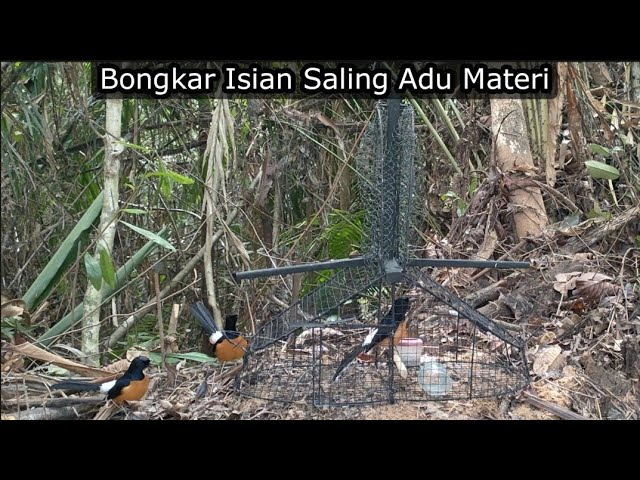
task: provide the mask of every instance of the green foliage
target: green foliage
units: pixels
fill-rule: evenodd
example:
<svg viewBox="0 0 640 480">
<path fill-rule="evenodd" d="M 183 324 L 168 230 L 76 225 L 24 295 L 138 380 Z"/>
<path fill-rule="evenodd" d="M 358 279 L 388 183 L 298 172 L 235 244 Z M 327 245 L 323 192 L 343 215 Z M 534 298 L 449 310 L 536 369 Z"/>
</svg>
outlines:
<svg viewBox="0 0 640 480">
<path fill-rule="evenodd" d="M 595 203 L 594 208 L 587 213 L 586 216 L 588 219 L 599 218 L 603 218 L 609 220 L 613 217 L 612 216 L 610 212 L 602 211 L 599 205 L 600 204 Z"/>
<path fill-rule="evenodd" d="M 596 144 L 590 144 L 588 145 L 593 153 L 600 155 L 604 158 L 610 158 L 611 156 L 611 150 L 603 146 Z"/>
<path fill-rule="evenodd" d="M 138 251 L 120 267 L 116 273 L 117 284 L 115 289 L 107 286 L 103 291 L 103 303 L 108 301 L 117 289 L 122 288 L 132 274 L 148 257 L 157 247 L 157 243 L 153 241 L 149 241 Z M 52 327 L 38 338 L 38 342 L 44 345 L 50 345 L 56 338 L 81 320 L 84 313 L 84 303 L 79 303 L 76 308 L 61 319 Z M 165 237 L 169 231 L 165 228 L 158 233 L 158 236 Z"/>
<path fill-rule="evenodd" d="M 590 160 L 592 161 L 585 161 L 585 165 L 590 176 L 596 179 L 615 180 L 619 178 L 620 174 L 617 168 L 606 164 L 602 162 L 596 161 Z"/>
<path fill-rule="evenodd" d="M 115 270 L 111 256 L 108 250 L 103 247 L 99 248 L 100 265 L 104 281 L 112 288 L 115 288 L 116 284 Z"/>
<path fill-rule="evenodd" d="M 440 196 L 441 200 L 445 203 L 445 210 L 450 210 L 451 208 L 455 208 L 456 214 L 459 217 L 463 216 L 467 210 L 468 206 L 464 200 L 460 196 L 451 190 Z"/>
<path fill-rule="evenodd" d="M 122 220 L 119 221 L 134 231 L 140 234 L 164 248 L 171 251 L 175 251 L 176 250 L 170 242 L 156 234 L 145 229 L 131 224 Z"/>
<path fill-rule="evenodd" d="M 165 177 L 177 183 L 184 185 L 190 185 L 194 183 L 194 180 L 188 177 L 184 176 L 172 171 L 164 169 L 164 171 L 152 172 L 146 174 L 145 178 L 156 176 L 161 177 Z"/>
<path fill-rule="evenodd" d="M 90 209 L 85 212 L 85 213 L 51 258 L 47 265 L 38 276 L 29 289 L 25 294 L 23 298 L 29 310 L 33 310 L 42 300 L 55 285 L 68 268 L 76 259 L 81 235 L 91 228 L 92 224 L 97 218 L 101 210 L 102 204 L 102 194 L 94 200 Z"/>
<path fill-rule="evenodd" d="M 186 360 L 198 363 L 207 363 L 220 364 L 217 360 L 202 353 L 196 352 L 190 352 L 186 353 L 173 353 L 165 355 L 165 361 L 169 364 L 176 364 L 182 360 Z M 160 364 L 161 360 L 161 355 L 157 353 L 153 352 L 149 352 L 149 359 L 156 364 Z"/>
<path fill-rule="evenodd" d="M 359 249 L 362 240 L 364 211 L 360 211 L 353 214 L 335 209 L 328 215 L 329 223 L 322 231 L 319 240 L 326 244 L 329 258 L 334 259 L 347 258 L 352 251 Z"/>
<path fill-rule="evenodd" d="M 89 279 L 92 285 L 96 290 L 100 290 L 102 283 L 102 270 L 99 262 L 95 260 L 91 254 L 88 251 L 84 256 L 84 260 L 86 272 Z"/>
</svg>

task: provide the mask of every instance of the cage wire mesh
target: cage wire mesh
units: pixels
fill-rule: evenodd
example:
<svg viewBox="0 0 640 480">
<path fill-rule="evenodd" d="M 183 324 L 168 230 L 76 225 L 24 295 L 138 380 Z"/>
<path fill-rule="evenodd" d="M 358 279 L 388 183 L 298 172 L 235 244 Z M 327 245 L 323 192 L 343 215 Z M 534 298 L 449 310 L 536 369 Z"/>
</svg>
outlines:
<svg viewBox="0 0 640 480">
<path fill-rule="evenodd" d="M 416 139 L 412 107 L 399 101 L 379 102 L 361 141 L 356 158 L 360 202 L 364 210 L 362 257 L 351 266 L 338 269 L 332 277 L 260 327 L 253 339 L 244 358 L 242 371 L 236 378 L 236 390 L 246 396 L 282 402 L 309 402 L 316 406 L 336 406 L 407 401 L 465 399 L 498 395 L 518 390 L 529 382 L 523 341 L 479 313 L 412 263 L 414 235 L 418 208 L 414 166 Z M 389 315 L 397 297 L 396 288 L 420 292 L 419 303 L 428 302 L 426 314 L 414 314 L 411 309 L 403 318 L 403 335 L 381 343 L 371 350 L 359 347 L 378 330 L 382 331 L 381 321 Z M 362 350 L 338 376 L 338 369 L 348 354 Z"/>
<path fill-rule="evenodd" d="M 398 118 L 389 122 L 387 103 L 380 102 L 369 125 L 362 138 L 356 157 L 356 163 L 361 204 L 365 212 L 363 230 L 362 254 L 368 258 L 375 259 L 399 257 L 400 264 L 405 262 L 410 241 L 410 226 L 417 210 L 415 203 L 418 197 L 415 186 L 413 160 L 415 155 L 416 143 L 413 112 L 411 105 L 395 104 L 397 112 L 390 112 Z M 394 132 L 388 132 L 388 123 L 395 125 Z M 396 142 L 389 142 L 390 134 L 395 134 Z"/>
</svg>

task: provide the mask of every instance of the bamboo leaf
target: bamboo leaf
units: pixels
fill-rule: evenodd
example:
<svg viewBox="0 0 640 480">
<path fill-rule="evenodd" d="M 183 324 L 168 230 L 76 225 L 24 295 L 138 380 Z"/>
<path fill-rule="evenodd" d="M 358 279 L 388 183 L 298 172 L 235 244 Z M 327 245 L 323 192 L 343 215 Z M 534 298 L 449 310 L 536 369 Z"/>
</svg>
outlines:
<svg viewBox="0 0 640 480">
<path fill-rule="evenodd" d="M 127 209 L 123 209 L 123 212 L 136 215 L 141 214 L 147 214 L 148 212 L 144 210 L 140 209 L 132 208 L 125 208 Z"/>
<path fill-rule="evenodd" d="M 85 270 L 86 268 L 87 275 L 92 285 L 96 290 L 100 290 L 102 283 L 102 270 L 98 261 L 96 261 L 92 255 L 87 252 L 84 256 Z"/>
<path fill-rule="evenodd" d="M 181 360 L 187 360 L 196 362 L 201 363 L 217 363 L 217 360 L 202 353 L 196 352 L 190 352 L 186 353 L 181 353 L 167 354 L 165 357 L 165 361 L 170 364 L 174 364 L 179 362 Z M 157 353 L 153 352 L 149 352 L 148 355 L 149 358 L 153 363 L 160 364 L 161 360 L 161 355 Z"/>
<path fill-rule="evenodd" d="M 170 170 L 165 171 L 153 172 L 145 174 L 145 178 L 154 177 L 154 176 L 161 177 L 169 178 L 177 183 L 185 185 L 190 185 L 194 183 L 194 181 L 192 178 L 182 175 Z"/>
<path fill-rule="evenodd" d="M 102 270 L 102 277 L 105 281 L 111 288 L 115 288 L 116 282 L 115 271 L 111 256 L 108 251 L 104 248 L 100 248 L 99 252 L 100 258 L 100 266 Z"/>
<path fill-rule="evenodd" d="M 146 153 L 148 153 L 152 150 L 148 147 L 146 147 L 135 144 L 130 143 L 123 141 L 115 141 L 114 143 L 121 145 L 124 147 L 130 148 L 136 150 L 142 151 Z"/>
<path fill-rule="evenodd" d="M 158 235 L 154 233 L 144 229 L 131 224 L 122 220 L 119 221 L 136 232 L 144 236 L 150 240 L 167 249 L 173 252 L 176 250 L 171 243 L 166 240 Z"/>
<path fill-rule="evenodd" d="M 65 269 L 65 262 L 71 253 L 75 252 L 80 238 L 83 233 L 90 228 L 101 212 L 103 200 L 102 192 L 93 202 L 79 221 L 59 247 L 43 270 L 30 287 L 23 297 L 28 310 L 34 311 L 46 292 L 54 285 L 56 280 Z"/>
<path fill-rule="evenodd" d="M 159 189 L 161 194 L 165 200 L 169 200 L 171 196 L 171 183 L 168 179 L 168 178 L 163 176 L 160 179 Z"/>
</svg>

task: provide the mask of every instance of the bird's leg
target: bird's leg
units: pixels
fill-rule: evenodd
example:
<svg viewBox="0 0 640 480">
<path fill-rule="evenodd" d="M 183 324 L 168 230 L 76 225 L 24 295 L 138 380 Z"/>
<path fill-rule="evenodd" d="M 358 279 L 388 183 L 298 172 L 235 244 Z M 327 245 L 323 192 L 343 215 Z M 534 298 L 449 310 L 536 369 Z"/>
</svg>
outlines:
<svg viewBox="0 0 640 480">
<path fill-rule="evenodd" d="M 378 361 L 380 353 L 380 349 L 378 344 L 374 348 L 374 364 L 377 371 L 378 368 Z"/>
<path fill-rule="evenodd" d="M 393 359 L 396 366 L 397 367 L 401 377 L 405 380 L 407 378 L 408 374 L 406 367 L 403 362 L 395 346 L 392 345 L 389 347 L 393 349 Z"/>
</svg>

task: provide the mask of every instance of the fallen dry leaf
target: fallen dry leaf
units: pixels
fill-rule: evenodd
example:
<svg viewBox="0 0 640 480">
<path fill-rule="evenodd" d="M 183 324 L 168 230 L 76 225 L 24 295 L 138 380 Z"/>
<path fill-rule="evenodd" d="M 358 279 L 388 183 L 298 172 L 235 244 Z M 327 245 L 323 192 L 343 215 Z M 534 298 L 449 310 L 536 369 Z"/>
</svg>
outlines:
<svg viewBox="0 0 640 480">
<path fill-rule="evenodd" d="M 606 85 L 612 83 L 612 79 L 610 73 L 607 68 L 604 62 L 587 62 L 586 65 L 596 85 Z"/>
<path fill-rule="evenodd" d="M 575 279 L 575 295 L 580 295 L 593 302 L 598 302 L 602 297 L 614 294 L 617 289 L 615 285 L 610 282 L 613 278 L 599 273 L 586 272 Z"/>
<path fill-rule="evenodd" d="M 575 282 L 574 278 L 582 274 L 582 272 L 567 272 L 565 273 L 560 273 L 556 275 L 556 282 L 554 282 L 553 288 L 557 291 L 565 296 L 568 296 L 568 291 L 575 289 Z"/>
<path fill-rule="evenodd" d="M 495 230 L 491 230 L 484 240 L 482 245 L 477 253 L 474 257 L 474 259 L 483 260 L 488 260 L 492 255 L 495 250 L 498 238 L 497 234 Z"/>
<path fill-rule="evenodd" d="M 564 367 L 566 362 L 562 353 L 562 348 L 558 345 L 551 345 L 553 346 L 544 347 L 539 351 L 533 364 L 533 372 L 537 375 L 542 375 L 555 370 L 559 371 Z"/>
<path fill-rule="evenodd" d="M 614 280 L 610 277 L 603 274 L 592 272 L 569 272 L 567 273 L 560 273 L 556 275 L 556 282 L 554 282 L 554 289 L 567 297 L 572 290 L 575 295 L 582 295 L 591 300 L 599 300 L 604 296 L 614 294 L 616 287 L 608 281 Z"/>
<path fill-rule="evenodd" d="M 542 346 L 547 345 L 552 342 L 556 340 L 556 334 L 552 332 L 548 331 L 541 335 L 541 336 L 539 340 L 539 344 Z"/>
<path fill-rule="evenodd" d="M 5 318 L 22 315 L 25 310 L 25 305 L 24 301 L 20 299 L 8 300 L 5 302 L 3 296 L 3 302 L 0 307 L 0 314 L 1 318 Z"/>
</svg>

